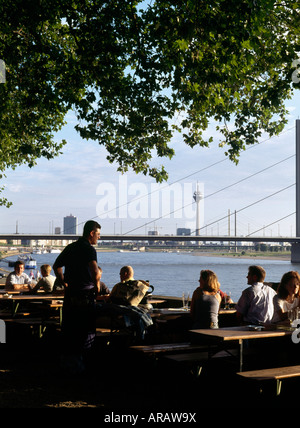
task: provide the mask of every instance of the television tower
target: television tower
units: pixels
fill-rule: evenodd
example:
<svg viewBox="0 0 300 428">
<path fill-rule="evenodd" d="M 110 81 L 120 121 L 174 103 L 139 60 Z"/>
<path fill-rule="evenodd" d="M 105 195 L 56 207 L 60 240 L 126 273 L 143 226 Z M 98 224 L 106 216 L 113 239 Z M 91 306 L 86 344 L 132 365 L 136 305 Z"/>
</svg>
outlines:
<svg viewBox="0 0 300 428">
<path fill-rule="evenodd" d="M 199 185 L 197 182 L 197 188 L 195 192 L 194 193 L 193 197 L 197 205 L 196 206 L 196 236 L 200 236 L 200 202 L 202 198 L 203 200 L 203 195 L 200 191 L 199 189 Z"/>
</svg>

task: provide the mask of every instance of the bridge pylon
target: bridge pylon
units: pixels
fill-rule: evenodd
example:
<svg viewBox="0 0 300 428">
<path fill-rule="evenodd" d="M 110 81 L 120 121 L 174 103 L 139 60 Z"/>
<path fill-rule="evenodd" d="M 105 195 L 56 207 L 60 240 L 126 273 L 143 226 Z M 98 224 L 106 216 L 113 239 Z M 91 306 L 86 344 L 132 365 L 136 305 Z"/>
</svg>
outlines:
<svg viewBox="0 0 300 428">
<path fill-rule="evenodd" d="M 296 121 L 296 237 L 300 237 L 300 121 L 298 118 Z M 300 242 L 292 243 L 291 250 L 291 263 L 300 263 Z"/>
</svg>

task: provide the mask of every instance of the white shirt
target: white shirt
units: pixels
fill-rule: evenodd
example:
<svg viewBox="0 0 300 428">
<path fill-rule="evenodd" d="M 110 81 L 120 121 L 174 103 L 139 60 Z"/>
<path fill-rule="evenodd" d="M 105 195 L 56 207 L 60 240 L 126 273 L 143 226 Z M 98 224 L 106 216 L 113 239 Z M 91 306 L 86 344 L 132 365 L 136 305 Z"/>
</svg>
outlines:
<svg viewBox="0 0 300 428">
<path fill-rule="evenodd" d="M 19 275 L 18 275 L 13 271 L 7 276 L 6 281 L 6 289 L 13 289 L 13 285 L 16 284 L 30 284 L 31 282 L 31 280 L 27 274 L 25 273 L 24 272 Z"/>
<path fill-rule="evenodd" d="M 271 322 L 273 317 L 274 311 L 274 305 L 273 300 L 277 293 L 269 286 L 259 282 L 252 285 L 243 291 L 241 296 L 236 306 L 236 310 L 243 315 L 243 320 L 252 324 L 269 323 Z"/>
<path fill-rule="evenodd" d="M 274 311 L 273 322 L 277 322 L 280 321 L 280 317 L 277 312 L 281 310 L 284 314 L 285 313 L 298 307 L 299 305 L 299 299 L 297 296 L 292 303 L 285 300 L 279 298 L 277 294 L 274 299 Z"/>
<path fill-rule="evenodd" d="M 48 275 L 48 276 L 41 278 L 37 283 L 34 288 L 35 292 L 36 291 L 41 288 L 42 290 L 43 288 L 45 292 L 51 293 L 53 289 L 54 283 L 56 279 L 56 277 L 51 275 Z"/>
</svg>

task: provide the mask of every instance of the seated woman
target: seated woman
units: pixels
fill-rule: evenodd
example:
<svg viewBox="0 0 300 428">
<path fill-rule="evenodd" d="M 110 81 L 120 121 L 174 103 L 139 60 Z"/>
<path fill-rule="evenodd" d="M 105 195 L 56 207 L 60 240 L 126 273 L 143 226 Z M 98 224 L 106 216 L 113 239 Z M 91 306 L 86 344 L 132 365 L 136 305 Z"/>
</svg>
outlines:
<svg viewBox="0 0 300 428">
<path fill-rule="evenodd" d="M 300 292 L 300 274 L 296 271 L 289 271 L 283 275 L 280 283 L 277 290 L 277 294 L 274 298 L 274 315 L 272 321 L 274 323 L 287 320 L 288 318 L 288 311 L 298 308 L 300 304 L 300 300 L 299 296 Z"/>
<path fill-rule="evenodd" d="M 199 278 L 200 285 L 194 292 L 192 297 L 191 306 L 191 314 L 193 321 L 193 328 L 218 328 L 218 314 L 220 306 L 221 301 L 221 297 L 219 293 L 220 284 L 216 275 L 213 271 L 209 270 L 202 270 L 200 273 L 200 280 Z"/>
</svg>

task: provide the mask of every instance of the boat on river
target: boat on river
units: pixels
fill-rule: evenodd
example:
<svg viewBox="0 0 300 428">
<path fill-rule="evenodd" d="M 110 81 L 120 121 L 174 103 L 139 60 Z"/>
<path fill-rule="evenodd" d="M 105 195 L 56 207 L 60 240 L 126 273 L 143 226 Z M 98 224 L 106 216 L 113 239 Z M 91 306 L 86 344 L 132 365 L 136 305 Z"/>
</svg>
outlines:
<svg viewBox="0 0 300 428">
<path fill-rule="evenodd" d="M 52 248 L 49 250 L 49 253 L 53 254 L 57 254 L 61 253 L 61 250 Z"/>
<path fill-rule="evenodd" d="M 23 261 L 25 265 L 25 269 L 36 269 L 37 267 L 37 261 L 30 256 L 26 255 L 20 255 L 18 258 L 18 260 Z"/>
<path fill-rule="evenodd" d="M 25 269 L 36 269 L 37 267 L 37 261 L 34 259 L 30 257 L 25 261 Z"/>
<path fill-rule="evenodd" d="M 24 262 L 25 268 L 26 269 L 36 269 L 37 267 L 37 261 L 30 256 L 26 255 L 20 255 L 17 260 L 20 261 Z M 8 263 L 9 267 L 14 267 L 15 263 L 15 261 L 13 261 L 9 260 Z"/>
</svg>

